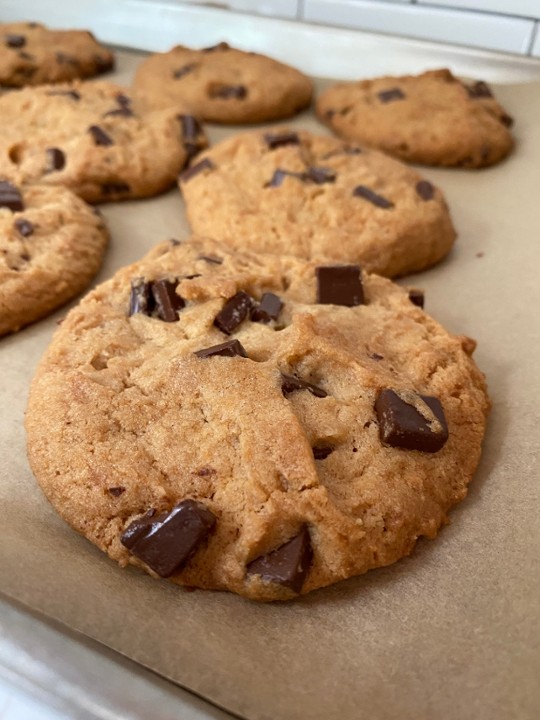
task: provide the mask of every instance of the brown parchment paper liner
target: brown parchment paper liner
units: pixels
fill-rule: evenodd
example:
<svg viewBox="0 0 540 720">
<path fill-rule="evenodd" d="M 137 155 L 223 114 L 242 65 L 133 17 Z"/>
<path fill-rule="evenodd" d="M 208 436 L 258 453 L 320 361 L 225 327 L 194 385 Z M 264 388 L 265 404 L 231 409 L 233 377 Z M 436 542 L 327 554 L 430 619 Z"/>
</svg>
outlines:
<svg viewBox="0 0 540 720">
<path fill-rule="evenodd" d="M 537 718 L 540 706 L 540 474 L 539 469 L 540 411 L 540 85 L 497 87 L 496 94 L 516 120 L 517 150 L 507 162 L 484 171 L 421 170 L 446 193 L 460 237 L 452 255 L 438 267 L 402 282 L 426 289 L 426 309 L 451 332 L 467 334 L 479 340 L 476 361 L 487 375 L 493 404 L 482 462 L 467 499 L 451 513 L 452 522 L 435 541 L 421 541 L 411 558 L 286 604 L 256 604 L 225 593 L 187 592 L 129 569 L 121 570 L 61 520 L 44 499 L 27 465 L 23 423 L 28 387 L 36 365 L 64 311 L 0 341 L 0 591 L 96 639 L 220 705 L 251 720 L 349 719 L 526 720 Z M 112 245 L 97 283 L 165 238 L 189 235 L 182 204 L 175 190 L 157 199 L 101 206 L 112 233 Z M 121 53 L 117 80 L 126 82 L 138 59 L 135 53 Z M 302 115 L 293 124 L 324 131 L 309 114 Z M 211 129 L 214 141 L 236 130 Z"/>
</svg>

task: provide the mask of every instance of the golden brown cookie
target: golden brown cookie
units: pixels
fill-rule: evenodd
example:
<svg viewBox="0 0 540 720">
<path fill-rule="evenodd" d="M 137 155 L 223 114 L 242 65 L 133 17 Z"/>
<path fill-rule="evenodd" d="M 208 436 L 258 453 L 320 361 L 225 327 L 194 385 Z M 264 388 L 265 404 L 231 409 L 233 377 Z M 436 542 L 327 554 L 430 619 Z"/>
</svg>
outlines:
<svg viewBox="0 0 540 720">
<path fill-rule="evenodd" d="M 368 144 L 404 161 L 424 164 L 476 168 L 492 165 L 506 157 L 513 147 L 513 139 L 509 129 L 513 120 L 495 99 L 488 85 L 481 81 L 468 85 L 455 78 L 448 69 L 428 71 L 418 76 L 384 77 L 352 83 L 339 83 L 325 90 L 317 99 L 317 113 L 320 119 L 342 137 Z"/>
<path fill-rule="evenodd" d="M 419 536 L 434 537 L 451 506 L 463 498 L 478 461 L 488 406 L 484 378 L 470 358 L 475 342 L 451 335 L 409 300 L 407 291 L 378 276 L 362 274 L 357 266 L 322 266 L 290 257 L 236 252 L 208 239 L 182 243 L 168 241 L 91 292 L 69 315 L 57 331 L 32 384 L 26 421 L 30 464 L 48 498 L 68 523 L 122 565 L 132 564 L 183 585 L 232 591 L 257 600 L 286 599 L 393 562 L 411 552 Z"/>
<path fill-rule="evenodd" d="M 231 124 L 268 121 L 292 116 L 310 104 L 312 93 L 312 82 L 297 70 L 263 55 L 245 52 L 232 48 L 223 42 L 214 47 L 198 50 L 178 46 L 165 53 L 152 55 L 139 65 L 134 82 L 134 90 L 140 100 L 152 108 L 162 108 L 172 106 L 187 108 L 197 116 L 205 120 Z"/>
<path fill-rule="evenodd" d="M 280 127 L 269 130 L 239 134 L 214 146 L 180 176 L 180 187 L 186 202 L 188 218 L 195 233 L 224 240 L 234 248 L 273 253 L 288 253 L 302 258 L 327 257 L 342 262 L 358 262 L 367 270 L 390 276 L 404 275 L 433 265 L 448 253 L 456 237 L 445 200 L 440 190 L 411 169 L 381 153 L 325 136 Z"/>
<path fill-rule="evenodd" d="M 100 44 L 90 32 L 77 30 L 53 30 L 34 22 L 14 23 L 0 24 L 0 85 L 15 87 L 61 82 L 92 77 L 114 69 L 114 55 Z"/>
<path fill-rule="evenodd" d="M 173 109 L 147 112 L 134 105 L 123 87 L 104 81 L 41 86 L 12 92 L 0 97 L 0 115 L 3 125 L 0 141 L 0 173 L 18 173 L 24 182 L 40 182 L 50 185 L 65 185 L 90 202 L 96 202 L 152 196 L 170 188 L 188 159 L 198 152 L 206 143 L 201 127 L 191 115 L 179 114 Z"/>
<path fill-rule="evenodd" d="M 0 335 L 12 332 L 46 315 L 78 294 L 86 287 L 99 269 L 108 239 L 108 232 L 101 217 L 73 193 L 63 187 L 33 186 L 20 186 L 11 179 L 0 178 Z"/>
</svg>

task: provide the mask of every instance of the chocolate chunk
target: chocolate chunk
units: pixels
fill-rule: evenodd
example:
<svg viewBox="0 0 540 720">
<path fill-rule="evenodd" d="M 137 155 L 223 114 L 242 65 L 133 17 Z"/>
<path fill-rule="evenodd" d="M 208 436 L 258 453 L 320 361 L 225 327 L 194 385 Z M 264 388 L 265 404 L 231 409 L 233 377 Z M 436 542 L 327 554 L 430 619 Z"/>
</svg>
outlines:
<svg viewBox="0 0 540 720">
<path fill-rule="evenodd" d="M 428 201 L 434 198 L 435 189 L 433 185 L 429 181 L 425 180 L 421 180 L 416 184 L 415 188 L 417 193 L 423 200 Z"/>
<path fill-rule="evenodd" d="M 513 117 L 512 117 L 506 113 L 503 113 L 499 118 L 501 122 L 504 126 L 509 128 L 513 126 L 514 122 L 514 121 Z"/>
<path fill-rule="evenodd" d="M 108 488 L 108 492 L 114 497 L 118 497 L 122 495 L 125 492 L 126 488 L 122 486 L 118 486 L 114 487 Z"/>
<path fill-rule="evenodd" d="M 23 218 L 15 220 L 14 226 L 18 233 L 24 237 L 28 237 L 32 235 L 34 231 L 34 225 L 29 221 Z"/>
<path fill-rule="evenodd" d="M 113 195 L 130 192 L 131 188 L 127 183 L 123 182 L 111 182 L 107 183 L 103 183 L 101 186 L 101 190 L 104 195 Z"/>
<path fill-rule="evenodd" d="M 337 175 L 335 171 L 329 168 L 319 167 L 309 167 L 306 173 L 306 177 L 310 180 L 317 184 L 322 184 L 335 181 Z"/>
<path fill-rule="evenodd" d="M 183 77 L 191 72 L 197 67 L 199 63 L 189 63 L 173 71 L 173 79 L 179 79 Z"/>
<path fill-rule="evenodd" d="M 0 181 L 0 208 L 7 208 L 14 212 L 24 210 L 24 203 L 20 192 L 16 186 L 6 181 Z"/>
<path fill-rule="evenodd" d="M 419 289 L 410 289 L 408 293 L 409 299 L 413 304 L 423 309 L 424 307 L 424 292 Z"/>
<path fill-rule="evenodd" d="M 231 86 L 218 83 L 212 83 L 208 89 L 208 94 L 210 98 L 232 99 L 244 99 L 247 95 L 247 88 L 243 85 L 231 85 Z"/>
<path fill-rule="evenodd" d="M 121 107 L 125 107 L 131 105 L 132 101 L 131 97 L 128 96 L 123 93 L 118 93 L 115 97 L 115 98 L 117 102 Z"/>
<path fill-rule="evenodd" d="M 211 256 L 200 255 L 199 257 L 198 255 L 198 259 L 203 260 L 210 263 L 219 265 L 223 263 L 223 259 L 217 257 Z"/>
<path fill-rule="evenodd" d="M 369 357 L 374 360 L 376 361 L 380 361 L 384 359 L 385 358 L 381 355 L 377 353 L 373 352 L 374 353 L 369 354 Z"/>
<path fill-rule="evenodd" d="M 315 460 L 321 460 L 327 457 L 333 452 L 334 448 L 330 446 L 323 446 L 319 447 L 312 447 L 313 455 Z"/>
<path fill-rule="evenodd" d="M 255 322 L 269 323 L 271 321 L 277 319 L 283 306 L 283 303 L 279 297 L 273 293 L 269 292 L 263 294 L 259 305 L 251 310 L 251 320 Z"/>
<path fill-rule="evenodd" d="M 114 116 L 127 117 L 134 117 L 135 115 L 132 109 L 128 106 L 121 106 L 121 107 L 114 109 L 104 113 L 102 117 Z"/>
<path fill-rule="evenodd" d="M 81 98 L 80 93 L 75 90 L 68 90 L 66 91 L 52 91 L 45 93 L 49 96 L 60 96 L 69 97 L 74 100 L 80 100 Z"/>
<path fill-rule="evenodd" d="M 78 66 L 79 64 L 78 60 L 72 56 L 62 52 L 56 52 L 56 59 L 59 64 L 67 64 L 75 66 Z"/>
<path fill-rule="evenodd" d="M 382 91 L 377 94 L 381 102 L 386 103 L 398 100 L 401 100 L 405 98 L 405 95 L 401 89 L 396 87 L 391 89 Z"/>
<path fill-rule="evenodd" d="M 179 320 L 178 311 L 185 307 L 185 300 L 175 292 L 179 281 L 173 282 L 166 279 L 158 280 L 151 283 L 151 290 L 155 303 L 155 313 L 158 318 L 166 322 L 175 322 Z"/>
<path fill-rule="evenodd" d="M 362 185 L 356 186 L 353 191 L 353 196 L 357 197 L 361 197 L 372 203 L 374 205 L 380 208 L 385 209 L 394 208 L 394 203 L 388 200 L 382 196 L 376 193 L 367 187 Z"/>
<path fill-rule="evenodd" d="M 214 527 L 216 520 L 215 516 L 202 504 L 193 500 L 184 500 L 168 512 L 148 513 L 132 522 L 121 535 L 121 542 L 134 555 L 146 564 L 161 577 L 170 577 L 183 566 Z"/>
<path fill-rule="evenodd" d="M 22 35 L 14 34 L 9 34 L 5 36 L 5 46 L 12 48 L 20 48 L 26 46 L 26 37 Z"/>
<path fill-rule="evenodd" d="M 64 168 L 66 160 L 63 151 L 57 148 L 48 148 L 46 151 L 47 155 L 47 159 L 48 163 L 46 172 L 50 172 L 60 170 Z"/>
<path fill-rule="evenodd" d="M 204 359 L 215 356 L 233 357 L 236 356 L 247 358 L 247 354 L 243 346 L 237 339 L 233 339 L 220 344 L 196 351 L 195 355 Z"/>
<path fill-rule="evenodd" d="M 144 278 L 136 278 L 131 281 L 131 287 L 130 300 L 128 312 L 128 316 L 131 316 L 137 313 L 140 313 L 149 316 L 151 316 L 155 306 L 154 298 L 151 289 L 150 283 L 145 281 Z"/>
<path fill-rule="evenodd" d="M 306 177 L 304 173 L 299 173 L 285 170 L 277 168 L 274 172 L 272 177 L 268 183 L 266 183 L 264 187 L 277 187 L 281 186 L 283 182 L 286 177 L 292 177 L 296 178 L 300 180 L 305 180 Z"/>
<path fill-rule="evenodd" d="M 227 301 L 221 310 L 216 316 L 213 324 L 226 334 L 231 334 L 247 317 L 253 305 L 253 300 L 245 291 L 240 291 Z"/>
<path fill-rule="evenodd" d="M 275 550 L 252 561 L 247 567 L 247 574 L 252 575 L 260 575 L 262 580 L 277 583 L 299 593 L 301 590 L 312 560 L 312 552 L 309 533 L 305 526 L 296 537 Z"/>
<path fill-rule="evenodd" d="M 191 160 L 199 151 L 202 147 L 202 143 L 198 140 L 202 133 L 202 129 L 200 124 L 194 116 L 190 115 L 178 115 L 182 128 L 182 134 L 184 142 L 184 146 L 187 152 L 188 160 Z"/>
<path fill-rule="evenodd" d="M 269 149 L 273 150 L 279 147 L 292 144 L 295 145 L 300 145 L 300 140 L 298 134 L 295 132 L 286 132 L 288 133 L 275 134 L 267 133 L 264 135 L 264 139 Z"/>
<path fill-rule="evenodd" d="M 448 429 L 443 409 L 438 399 L 434 397 L 420 395 L 412 391 L 395 391 L 391 389 L 383 389 L 379 394 L 375 403 L 375 409 L 379 423 L 380 438 L 383 443 L 394 447 L 432 453 L 436 452 L 442 448 L 448 439 Z"/>
<path fill-rule="evenodd" d="M 286 396 L 297 390 L 307 390 L 316 397 L 321 398 L 327 397 L 327 393 L 321 388 L 313 384 L 303 380 L 295 376 L 281 373 L 281 387 L 283 395 Z"/>
<path fill-rule="evenodd" d="M 88 128 L 88 132 L 91 134 L 94 141 L 96 145 L 101 146 L 111 146 L 114 144 L 111 138 L 103 129 L 96 125 L 93 125 Z"/>
<path fill-rule="evenodd" d="M 489 98 L 493 97 L 492 91 L 488 85 L 483 81 L 478 81 L 471 85 L 466 87 L 468 93 L 470 97 L 474 99 L 481 98 Z"/>
<path fill-rule="evenodd" d="M 179 175 L 179 181 L 183 183 L 187 182 L 200 173 L 205 170 L 211 170 L 215 168 L 214 163 L 210 159 L 206 158 L 184 171 Z"/>
<path fill-rule="evenodd" d="M 201 49 L 201 52 L 209 53 L 211 52 L 220 51 L 224 51 L 229 49 L 229 45 L 225 42 L 220 42 L 219 44 L 205 48 Z"/>
<path fill-rule="evenodd" d="M 334 266 L 320 266 L 316 267 L 317 284 L 317 298 L 316 302 L 320 304 L 329 304 L 342 305 L 350 307 L 364 304 L 364 298 L 360 267 L 357 265 L 338 265 Z"/>
<path fill-rule="evenodd" d="M 99 73 L 103 73 L 112 70 L 114 67 L 114 58 L 110 56 L 102 56 L 97 54 L 93 56 L 96 69 Z"/>
</svg>

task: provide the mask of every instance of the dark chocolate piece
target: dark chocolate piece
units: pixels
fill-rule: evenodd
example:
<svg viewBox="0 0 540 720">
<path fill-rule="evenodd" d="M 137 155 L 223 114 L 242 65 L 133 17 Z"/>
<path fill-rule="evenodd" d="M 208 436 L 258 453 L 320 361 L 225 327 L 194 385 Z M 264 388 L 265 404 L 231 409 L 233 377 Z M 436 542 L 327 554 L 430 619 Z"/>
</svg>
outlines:
<svg viewBox="0 0 540 720">
<path fill-rule="evenodd" d="M 104 195 L 110 195 L 123 193 L 130 192 L 131 188 L 127 183 L 118 181 L 120 182 L 115 182 L 103 183 L 101 186 L 101 190 Z"/>
<path fill-rule="evenodd" d="M 386 103 L 398 100 L 401 100 L 405 98 L 405 95 L 401 89 L 396 87 L 391 89 L 385 90 L 378 93 L 378 97 L 382 103 Z"/>
<path fill-rule="evenodd" d="M 0 208 L 8 208 L 14 212 L 24 210 L 24 205 L 21 193 L 16 186 L 6 181 L 0 181 Z"/>
<path fill-rule="evenodd" d="M 72 56 L 62 52 L 56 52 L 56 59 L 59 64 L 68 64 L 74 66 L 78 66 L 79 64 L 78 60 Z"/>
<path fill-rule="evenodd" d="M 298 173 L 277 168 L 274 172 L 272 177 L 268 183 L 266 183 L 264 187 L 277 187 L 281 186 L 284 180 L 287 176 L 296 178 L 301 180 L 305 179 L 305 173 Z"/>
<path fill-rule="evenodd" d="M 335 181 L 337 174 L 335 171 L 329 168 L 319 167 L 309 167 L 306 173 L 306 178 L 312 181 L 317 184 L 322 184 Z"/>
<path fill-rule="evenodd" d="M 267 133 L 264 135 L 264 139 L 269 149 L 273 150 L 279 147 L 292 144 L 296 145 L 300 145 L 300 140 L 298 134 L 295 132 L 289 132 L 285 133 L 277 134 Z"/>
<path fill-rule="evenodd" d="M 380 208 L 385 209 L 393 208 L 395 204 L 364 185 L 359 185 L 353 189 L 353 196 L 357 197 L 361 197 L 370 202 L 374 205 Z"/>
<path fill-rule="evenodd" d="M 182 128 L 182 134 L 187 155 L 190 161 L 202 148 L 202 144 L 197 140 L 202 134 L 202 129 L 200 124 L 194 116 L 190 115 L 178 115 Z"/>
<path fill-rule="evenodd" d="M 504 113 L 499 118 L 501 122 L 504 126 L 509 128 L 513 126 L 514 122 L 514 121 L 513 117 L 506 113 Z"/>
<path fill-rule="evenodd" d="M 133 117 L 136 115 L 130 107 L 126 105 L 120 106 L 120 107 L 104 113 L 102 117 L 114 116 L 129 117 Z"/>
<path fill-rule="evenodd" d="M 15 221 L 14 226 L 18 233 L 24 237 L 28 237 L 32 235 L 34 231 L 34 224 L 24 218 L 20 218 Z"/>
<path fill-rule="evenodd" d="M 208 158 L 206 158 L 201 161 L 187 169 L 182 172 L 179 176 L 179 181 L 183 183 L 187 182 L 200 173 L 205 170 L 211 170 L 215 168 L 214 163 Z"/>
<path fill-rule="evenodd" d="M 374 353 L 369 354 L 369 357 L 372 359 L 376 361 L 380 361 L 384 359 L 384 357 L 378 353 L 372 352 Z"/>
<path fill-rule="evenodd" d="M 14 34 L 9 34 L 5 36 L 5 46 L 12 48 L 20 48 L 26 46 L 26 38 L 24 35 Z"/>
<path fill-rule="evenodd" d="M 48 162 L 47 172 L 50 172 L 60 170 L 64 168 L 66 160 L 63 151 L 57 148 L 49 148 L 46 150 Z"/>
<path fill-rule="evenodd" d="M 108 488 L 108 492 L 114 497 L 118 497 L 122 495 L 125 492 L 126 488 L 122 486 L 118 486 L 114 487 Z"/>
<path fill-rule="evenodd" d="M 177 281 L 173 282 L 165 278 L 160 280 L 156 280 L 151 283 L 151 290 L 155 304 L 155 313 L 158 318 L 166 322 L 175 322 L 179 320 L 178 311 L 185 307 L 185 302 L 183 298 L 176 293 Z"/>
<path fill-rule="evenodd" d="M 330 446 L 323 446 L 321 447 L 312 447 L 313 455 L 315 460 L 321 460 L 326 458 L 333 452 L 334 448 Z"/>
<path fill-rule="evenodd" d="M 223 263 L 223 259 L 213 256 L 200 255 L 197 259 L 203 260 L 210 263 L 219 265 Z"/>
<path fill-rule="evenodd" d="M 225 42 L 220 42 L 219 44 L 201 49 L 201 52 L 209 53 L 211 52 L 228 50 L 230 46 Z"/>
<path fill-rule="evenodd" d="M 112 70 L 114 67 L 115 62 L 113 57 L 107 56 L 102 56 L 97 54 L 93 56 L 96 69 L 99 73 L 103 73 Z"/>
<path fill-rule="evenodd" d="M 424 307 L 424 291 L 419 289 L 410 289 L 408 293 L 409 299 L 413 304 L 423 309 Z"/>
<path fill-rule="evenodd" d="M 236 339 L 232 339 L 223 343 L 200 350 L 195 352 L 195 355 L 204 359 L 215 356 L 231 357 L 238 356 L 246 358 L 248 357 L 244 348 L 240 342 Z"/>
<path fill-rule="evenodd" d="M 154 298 L 151 289 L 150 283 L 145 281 L 144 278 L 139 277 L 132 280 L 131 283 L 130 304 L 129 302 L 128 316 L 131 316 L 137 313 L 140 313 L 149 316 L 151 316 L 155 306 Z"/>
<path fill-rule="evenodd" d="M 312 560 L 312 552 L 309 533 L 305 526 L 296 537 L 275 550 L 252 561 L 247 567 L 247 574 L 252 575 L 260 575 L 263 580 L 283 585 L 299 594 L 301 590 Z"/>
<path fill-rule="evenodd" d="M 415 188 L 417 193 L 423 200 L 428 201 L 433 199 L 435 193 L 435 189 L 433 185 L 429 181 L 425 180 L 421 180 L 416 184 Z"/>
<path fill-rule="evenodd" d="M 297 390 L 307 390 L 316 397 L 321 398 L 327 397 L 327 393 L 321 388 L 313 384 L 292 375 L 281 373 L 281 386 L 283 395 L 286 396 Z"/>
<path fill-rule="evenodd" d="M 492 92 L 488 84 L 483 81 L 478 81 L 471 85 L 466 87 L 468 93 L 470 97 L 474 99 L 481 98 L 489 98 L 493 97 Z"/>
<path fill-rule="evenodd" d="M 263 294 L 259 305 L 252 309 L 251 316 L 251 320 L 255 322 L 269 323 L 271 321 L 277 319 L 283 306 L 283 303 L 279 297 L 273 293 L 269 292 Z"/>
<path fill-rule="evenodd" d="M 364 298 L 360 267 L 357 265 L 338 265 L 334 266 L 320 266 L 316 267 L 317 284 L 317 298 L 316 302 L 320 304 L 329 304 L 342 305 L 350 307 L 364 304 Z"/>
<path fill-rule="evenodd" d="M 253 300 L 245 291 L 240 291 L 227 301 L 221 310 L 216 316 L 213 324 L 226 334 L 231 334 L 247 317 L 253 305 Z"/>
<path fill-rule="evenodd" d="M 69 97 L 74 100 L 80 100 L 81 98 L 80 93 L 75 90 L 68 90 L 66 91 L 52 91 L 45 93 L 49 96 L 62 96 Z"/>
<path fill-rule="evenodd" d="M 101 146 L 111 146 L 114 144 L 111 138 L 103 129 L 96 125 L 93 125 L 88 128 L 88 132 L 91 134 L 94 141 L 96 145 Z"/>
<path fill-rule="evenodd" d="M 161 577 L 169 577 L 179 570 L 189 559 L 214 527 L 217 518 L 203 504 L 192 500 L 184 500 L 178 504 L 169 512 L 147 514 L 133 521 L 126 529 L 121 537 L 121 542 L 130 552 L 141 560 Z"/>
<path fill-rule="evenodd" d="M 173 79 L 179 79 L 183 77 L 191 72 L 197 67 L 199 63 L 193 62 L 194 63 L 189 63 L 173 71 Z"/>
<path fill-rule="evenodd" d="M 434 397 L 420 395 L 412 391 L 395 391 L 391 389 L 382 389 L 377 397 L 375 404 L 375 410 L 378 418 L 380 438 L 383 443 L 393 447 L 431 453 L 436 452 L 442 448 L 448 439 L 448 429 L 443 409 L 438 399 Z"/>
<path fill-rule="evenodd" d="M 243 85 L 231 85 L 231 86 L 218 83 L 215 83 L 209 86 L 208 93 L 210 98 L 232 99 L 244 99 L 247 95 L 247 88 Z"/>
</svg>

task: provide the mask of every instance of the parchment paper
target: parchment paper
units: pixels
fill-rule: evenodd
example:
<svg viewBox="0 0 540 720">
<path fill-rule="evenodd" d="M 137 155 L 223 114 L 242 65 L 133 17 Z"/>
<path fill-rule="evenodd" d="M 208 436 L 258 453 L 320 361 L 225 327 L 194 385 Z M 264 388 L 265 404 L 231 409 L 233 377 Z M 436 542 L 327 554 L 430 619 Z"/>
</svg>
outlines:
<svg viewBox="0 0 540 720">
<path fill-rule="evenodd" d="M 0 591 L 98 640 L 231 711 L 254 720 L 304 719 L 449 720 L 531 720 L 539 716 L 540 700 L 539 404 L 540 306 L 540 85 L 497 87 L 496 93 L 516 120 L 517 150 L 510 160 L 484 171 L 422 169 L 446 193 L 460 237 L 450 257 L 437 267 L 404 282 L 426 289 L 427 310 L 451 331 L 472 336 L 480 342 L 475 359 L 487 375 L 493 404 L 481 465 L 466 500 L 452 512 L 452 522 L 435 541 L 420 541 L 411 558 L 287 604 L 255 604 L 226 593 L 188 592 L 130 569 L 122 570 L 66 526 L 43 498 L 27 465 L 23 421 L 29 383 L 37 363 L 65 309 L 15 335 L 0 340 Z M 175 190 L 154 200 L 102 205 L 113 239 L 98 283 L 166 237 L 188 237 L 181 198 Z M 136 55 L 121 54 L 119 80 L 128 80 Z M 303 115 L 294 124 L 321 130 L 312 116 Z M 210 129 L 213 141 L 236 130 Z"/>
</svg>

